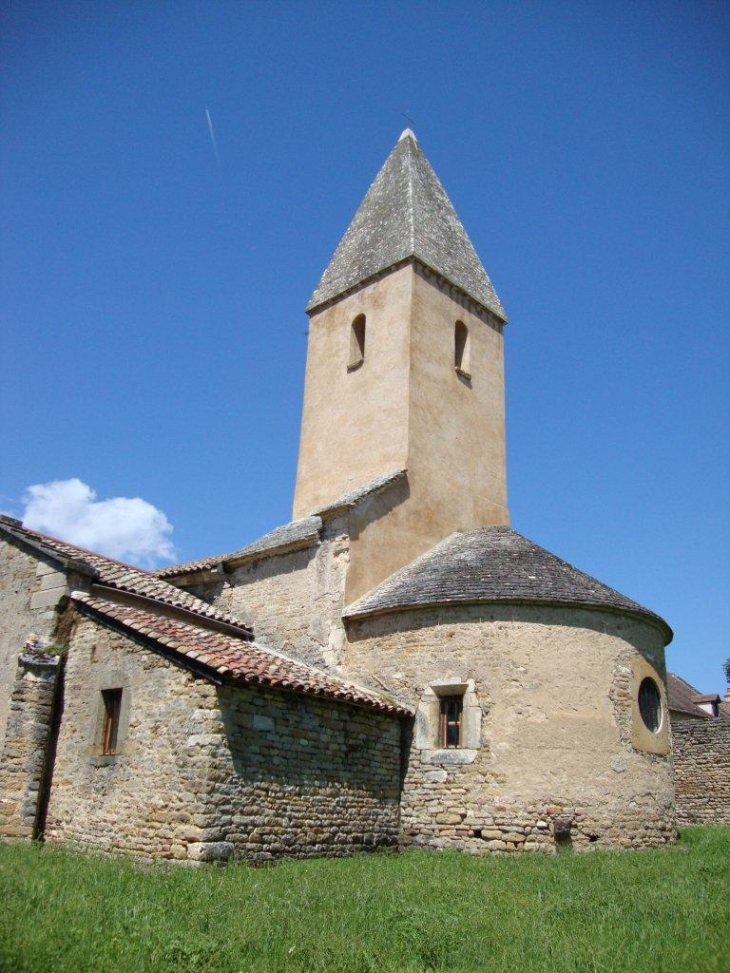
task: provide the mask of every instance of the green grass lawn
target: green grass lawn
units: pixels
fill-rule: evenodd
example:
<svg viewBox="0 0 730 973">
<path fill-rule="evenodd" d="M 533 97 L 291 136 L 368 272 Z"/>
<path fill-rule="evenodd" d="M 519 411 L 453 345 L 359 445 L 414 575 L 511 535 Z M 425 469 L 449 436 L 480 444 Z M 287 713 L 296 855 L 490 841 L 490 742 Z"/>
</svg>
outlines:
<svg viewBox="0 0 730 973">
<path fill-rule="evenodd" d="M 284 863 L 259 870 L 240 864 L 219 868 L 153 867 L 25 845 L 0 845 L 0 969 L 5 973 L 270 973 L 289 971 L 408 973 L 412 971 L 531 971 L 706 973 L 730 970 L 730 828 L 697 828 L 684 831 L 679 846 L 658 851 L 476 859 L 464 855 L 414 852 Z"/>
</svg>

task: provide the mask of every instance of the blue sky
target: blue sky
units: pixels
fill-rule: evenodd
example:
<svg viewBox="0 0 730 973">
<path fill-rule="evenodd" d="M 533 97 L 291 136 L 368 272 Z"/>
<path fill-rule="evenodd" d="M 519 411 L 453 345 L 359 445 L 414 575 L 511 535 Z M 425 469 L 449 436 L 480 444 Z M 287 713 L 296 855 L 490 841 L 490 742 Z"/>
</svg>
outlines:
<svg viewBox="0 0 730 973">
<path fill-rule="evenodd" d="M 509 492 L 513 526 L 543 546 L 662 614 L 676 630 L 668 665 L 706 692 L 723 688 L 721 662 L 729 656 L 728 300 L 730 8 L 721 2 L 329 3 L 5 2 L 0 44 L 1 228 L 3 347 L 1 508 L 19 517 L 40 509 L 66 532 L 83 519 L 86 537 L 116 554 L 125 544 L 143 564 L 233 550 L 290 518 L 306 347 L 304 306 L 358 204 L 410 115 L 419 140 L 457 209 L 511 318 L 506 333 Z"/>
</svg>

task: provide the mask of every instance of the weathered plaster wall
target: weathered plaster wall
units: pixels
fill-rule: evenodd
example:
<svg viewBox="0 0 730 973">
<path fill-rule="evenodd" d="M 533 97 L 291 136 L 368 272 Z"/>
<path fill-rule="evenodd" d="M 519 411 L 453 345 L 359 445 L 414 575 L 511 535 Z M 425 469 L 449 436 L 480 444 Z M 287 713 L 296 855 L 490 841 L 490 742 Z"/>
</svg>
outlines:
<svg viewBox="0 0 730 973">
<path fill-rule="evenodd" d="M 419 707 L 403 793 L 402 826 L 404 841 L 473 851 L 554 850 L 556 824 L 562 817 L 572 820 L 570 839 L 576 847 L 653 845 L 674 837 L 673 789 L 666 720 L 653 741 L 663 754 L 634 748 L 638 683 L 649 665 L 660 685 L 666 714 L 662 636 L 651 626 L 633 618 L 580 609 L 509 606 L 467 606 L 421 610 L 348 623 L 346 677 L 386 688 Z M 459 750 L 439 750 L 435 732 L 427 746 L 421 734 L 430 685 L 439 683 L 471 684 L 481 712 L 481 745 Z"/>
<path fill-rule="evenodd" d="M 414 277 L 410 384 L 408 470 L 412 493 L 424 499 L 420 506 L 425 538 L 429 541 L 422 550 L 455 531 L 508 522 L 506 484 L 503 325 L 484 312 L 479 317 L 470 302 L 422 268 Z M 454 364 L 454 330 L 457 319 L 465 323 L 469 333 L 469 379 L 457 373 Z"/>
<path fill-rule="evenodd" d="M 59 574 L 51 562 L 32 555 L 18 545 L 0 540 L 0 753 L 3 745 L 18 657 L 29 637 L 33 634 L 42 640 L 51 637 L 56 623 L 55 603 L 66 590 L 64 576 Z"/>
<path fill-rule="evenodd" d="M 376 477 L 404 469 L 407 452 L 409 339 L 413 273 L 411 267 L 402 267 L 311 317 L 310 321 L 301 435 L 293 516 L 296 520 L 332 504 L 349 491 Z M 362 366 L 349 372 L 351 324 L 360 313 L 366 316 L 365 356 Z"/>
<path fill-rule="evenodd" d="M 455 531 L 508 522 L 505 462 L 503 343 L 501 323 L 419 265 L 408 265 L 387 274 L 311 318 L 302 432 L 294 509 L 295 518 L 319 511 L 349 490 L 379 476 L 407 468 L 408 481 L 376 499 L 382 508 L 376 518 L 362 511 L 352 519 L 350 566 L 346 582 L 346 604 Z M 362 366 L 348 371 L 351 325 L 361 313 L 367 320 L 365 357 Z M 469 328 L 469 377 L 457 373 L 454 363 L 454 328 L 458 320 Z"/>
<path fill-rule="evenodd" d="M 677 819 L 680 826 L 699 824 L 730 824 L 730 718 L 720 717 L 716 719 L 687 721 L 673 724 L 672 729 L 676 791 Z"/>
<path fill-rule="evenodd" d="M 350 563 L 344 599 L 347 605 L 456 530 L 466 530 L 493 524 L 507 524 L 503 346 L 502 325 L 453 289 L 421 267 L 405 269 L 413 276 L 410 312 L 407 431 L 407 491 L 383 509 L 379 518 L 353 516 Z M 454 327 L 461 320 L 469 329 L 469 379 L 457 374 L 454 364 Z M 379 372 L 371 373 L 368 381 L 380 382 Z M 371 442 L 360 445 L 363 451 L 372 450 Z"/>
<path fill-rule="evenodd" d="M 264 860 L 281 855 L 343 854 L 355 849 L 394 844 L 397 840 L 400 723 L 396 720 L 315 699 L 239 687 L 217 688 L 92 621 L 82 620 L 72 638 L 67 661 L 64 706 L 46 828 L 46 839 L 144 856 L 202 861 L 237 856 Z M 124 699 L 118 754 L 103 757 L 99 740 L 101 689 L 123 687 Z"/>
</svg>

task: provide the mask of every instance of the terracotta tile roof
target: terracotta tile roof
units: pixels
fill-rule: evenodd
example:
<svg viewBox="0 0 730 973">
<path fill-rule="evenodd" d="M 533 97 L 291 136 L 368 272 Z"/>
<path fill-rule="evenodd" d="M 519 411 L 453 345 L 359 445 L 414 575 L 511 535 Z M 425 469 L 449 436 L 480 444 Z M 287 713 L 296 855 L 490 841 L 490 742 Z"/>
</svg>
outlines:
<svg viewBox="0 0 730 973">
<path fill-rule="evenodd" d="M 460 603 L 526 603 L 586 606 L 618 610 L 642 616 L 655 622 L 662 628 L 669 642 L 672 631 L 659 616 L 579 570 L 506 526 L 493 526 L 453 535 L 394 574 L 384 582 L 357 600 L 345 610 L 342 617 L 349 618 L 421 606 Z"/>
<path fill-rule="evenodd" d="M 396 715 L 411 715 L 411 710 L 374 692 L 359 687 L 245 639 L 201 627 L 178 618 L 157 614 L 135 605 L 122 604 L 82 592 L 73 592 L 71 598 L 89 613 L 114 624 L 115 628 L 152 640 L 175 655 L 189 660 L 228 680 L 327 698 Z"/>
<path fill-rule="evenodd" d="M 33 547 L 65 561 L 81 562 L 91 569 L 95 579 L 107 586 L 136 595 L 152 599 L 166 605 L 183 609 L 205 618 L 229 624 L 252 633 L 250 629 L 227 612 L 211 605 L 161 579 L 155 574 L 79 547 L 23 526 L 18 522 L 5 518 L 0 521 L 0 530 L 23 541 Z"/>
<path fill-rule="evenodd" d="M 685 680 L 673 673 L 667 672 L 667 690 L 668 706 L 670 711 L 680 712 L 698 718 L 712 719 L 711 715 L 696 704 L 704 700 L 700 693 Z M 718 698 L 713 695 L 712 699 Z"/>
</svg>

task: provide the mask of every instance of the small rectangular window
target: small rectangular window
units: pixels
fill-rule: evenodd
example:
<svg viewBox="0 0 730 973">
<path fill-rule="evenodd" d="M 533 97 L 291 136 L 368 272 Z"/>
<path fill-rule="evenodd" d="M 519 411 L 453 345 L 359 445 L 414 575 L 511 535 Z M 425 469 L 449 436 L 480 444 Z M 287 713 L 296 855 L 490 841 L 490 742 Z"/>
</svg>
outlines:
<svg viewBox="0 0 730 973">
<path fill-rule="evenodd" d="M 102 755 L 112 755 L 116 753 L 122 698 L 122 688 L 102 690 L 102 698 L 104 707 L 102 737 Z"/>
<path fill-rule="evenodd" d="M 439 744 L 441 749 L 454 748 L 461 748 L 462 741 L 463 696 L 446 696 L 440 698 L 440 739 Z"/>
</svg>

